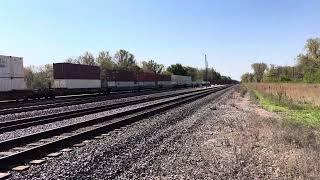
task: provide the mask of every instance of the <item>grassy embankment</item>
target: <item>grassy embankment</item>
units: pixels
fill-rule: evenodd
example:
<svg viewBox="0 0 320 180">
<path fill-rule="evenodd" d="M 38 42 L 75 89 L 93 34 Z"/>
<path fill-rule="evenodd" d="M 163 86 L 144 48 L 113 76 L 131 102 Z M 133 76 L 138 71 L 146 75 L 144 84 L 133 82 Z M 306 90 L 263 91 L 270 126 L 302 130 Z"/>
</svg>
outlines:
<svg viewBox="0 0 320 180">
<path fill-rule="evenodd" d="M 294 84 L 268 84 L 262 83 L 260 84 L 246 84 L 246 87 L 251 91 L 251 95 L 259 102 L 262 107 L 269 111 L 279 113 L 285 117 L 285 122 L 299 124 L 309 127 L 313 127 L 320 128 L 320 105 L 319 107 L 320 99 L 320 86 L 316 85 Z"/>
</svg>

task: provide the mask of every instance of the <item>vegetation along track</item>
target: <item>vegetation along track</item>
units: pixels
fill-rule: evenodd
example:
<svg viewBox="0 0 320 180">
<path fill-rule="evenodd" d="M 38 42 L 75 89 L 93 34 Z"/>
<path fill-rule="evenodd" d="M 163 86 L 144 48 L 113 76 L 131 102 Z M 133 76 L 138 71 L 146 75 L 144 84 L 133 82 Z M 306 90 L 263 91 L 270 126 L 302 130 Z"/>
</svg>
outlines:
<svg viewBox="0 0 320 180">
<path fill-rule="evenodd" d="M 124 102 L 116 103 L 111 104 L 107 106 L 91 107 L 85 109 L 81 109 L 64 112 L 60 113 L 56 113 L 25 118 L 13 120 L 8 121 L 0 122 L 0 133 L 2 133 L 15 130 L 29 127 L 39 125 L 50 123 L 63 120 L 82 116 L 109 110 L 137 104 L 146 102 L 163 98 L 166 98 L 184 94 L 188 94 L 194 92 L 200 91 L 204 91 L 207 89 L 200 89 L 202 90 L 197 90 L 183 91 L 173 92 L 162 94 L 157 94 L 149 98 L 136 100 L 136 99 Z M 218 89 L 221 87 L 215 87 L 212 89 Z"/>
<path fill-rule="evenodd" d="M 0 157 L 0 169 L 9 169 L 13 164 L 24 163 L 29 159 L 40 157 L 49 153 L 60 149 L 66 146 L 78 143 L 84 140 L 120 127 L 129 124 L 138 120 L 167 110 L 183 104 L 203 97 L 223 89 L 225 89 L 229 86 L 219 88 L 210 88 L 202 91 L 198 91 L 173 97 L 171 97 L 153 101 L 150 103 L 142 103 L 141 106 L 127 109 L 121 112 L 117 112 L 103 117 L 94 118 L 89 120 L 60 127 L 43 131 L 28 135 L 4 141 L 0 142 L 0 151 L 5 151 L 10 152 L 6 155 Z"/>
<path fill-rule="evenodd" d="M 152 94 L 157 93 L 171 91 L 173 91 L 172 89 L 168 90 L 154 90 L 138 92 L 127 92 L 113 94 L 105 96 L 106 95 L 98 95 L 86 97 L 77 97 L 71 98 L 55 99 L 44 101 L 28 103 L 19 102 L 14 104 L 9 105 L 3 104 L 5 103 L 0 103 L 0 115 L 1 115 L 24 112 L 29 111 L 40 110 L 59 107 L 66 106 L 95 102 L 103 101 L 108 100 L 131 97 L 135 96 Z M 174 89 L 174 91 L 177 90 L 179 89 Z"/>
</svg>

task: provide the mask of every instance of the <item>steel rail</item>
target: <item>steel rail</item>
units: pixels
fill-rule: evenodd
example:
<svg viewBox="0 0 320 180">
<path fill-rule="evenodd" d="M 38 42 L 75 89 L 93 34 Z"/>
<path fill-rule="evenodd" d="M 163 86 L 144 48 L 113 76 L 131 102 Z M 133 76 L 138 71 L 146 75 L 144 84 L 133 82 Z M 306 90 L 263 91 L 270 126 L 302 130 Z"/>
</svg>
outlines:
<svg viewBox="0 0 320 180">
<path fill-rule="evenodd" d="M 140 119 L 151 116 L 155 114 L 163 112 L 172 108 L 191 101 L 201 98 L 210 94 L 218 90 L 209 90 L 207 91 L 199 92 L 182 96 L 157 103 L 119 113 L 114 114 L 88 121 L 82 122 L 80 127 L 79 123 L 45 131 L 35 134 L 14 139 L 4 142 L 0 142 L 0 146 L 2 150 L 7 148 L 10 148 L 23 145 L 36 140 L 51 137 L 78 129 L 82 127 L 91 126 L 100 123 L 108 121 L 108 122 L 100 126 L 96 126 L 92 129 L 83 131 L 70 136 L 67 136 L 61 139 L 53 141 L 19 152 L 15 153 L 11 155 L 0 158 L 0 169 L 8 169 L 12 165 L 19 163 L 24 163 L 25 160 L 43 156 L 48 153 L 64 147 L 70 145 L 77 143 L 83 140 L 104 132 L 109 131 L 134 122 Z M 111 118 L 116 120 L 110 121 Z M 117 119 L 114 118 L 121 118 Z"/>
<path fill-rule="evenodd" d="M 56 102 L 43 102 L 39 104 L 33 104 L 26 106 L 15 107 L 5 108 L 0 109 L 0 115 L 4 115 L 8 114 L 26 112 L 26 111 L 41 110 L 46 109 L 59 107 L 68 106 L 93 102 L 97 102 L 102 101 L 115 99 L 120 98 L 125 98 L 143 95 L 154 94 L 164 92 L 177 91 L 175 90 L 169 90 L 161 91 L 157 90 L 155 91 L 146 91 L 134 93 L 113 94 L 106 96 L 102 96 L 86 97 L 85 99 L 81 98 L 72 99 L 68 99 Z"/>
<path fill-rule="evenodd" d="M 60 113 L 55 113 L 47 115 L 44 115 L 26 118 L 19 119 L 15 120 L 0 122 L 0 133 L 26 128 L 33 126 L 46 124 L 63 120 L 82 116 L 86 115 L 105 111 L 123 107 L 131 105 L 133 105 L 150 101 L 157 100 L 163 98 L 171 97 L 183 94 L 187 94 L 195 92 L 199 92 L 207 89 L 202 89 L 198 90 L 183 92 L 178 92 L 161 95 L 160 93 L 158 96 L 137 100 L 131 100 L 126 102 L 116 103 L 111 104 L 106 106 L 92 107 Z M 219 89 L 219 87 L 214 87 L 214 89 Z"/>
</svg>

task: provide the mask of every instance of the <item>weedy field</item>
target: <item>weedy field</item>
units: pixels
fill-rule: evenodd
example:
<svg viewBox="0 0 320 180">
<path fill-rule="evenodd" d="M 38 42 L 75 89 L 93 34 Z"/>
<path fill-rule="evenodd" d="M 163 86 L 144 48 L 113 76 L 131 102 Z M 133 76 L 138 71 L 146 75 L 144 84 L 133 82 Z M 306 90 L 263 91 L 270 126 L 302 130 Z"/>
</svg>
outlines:
<svg viewBox="0 0 320 180">
<path fill-rule="evenodd" d="M 277 112 L 285 116 L 286 120 L 290 120 L 290 124 L 292 122 L 304 125 L 311 127 L 320 127 L 320 85 L 316 84 L 299 84 L 277 83 L 279 84 L 271 83 L 253 83 L 244 85 L 252 92 L 253 97 L 256 98 L 260 105 L 269 111 L 273 112 Z"/>
<path fill-rule="evenodd" d="M 309 103 L 298 103 L 302 101 L 295 101 L 287 99 L 287 96 L 281 96 L 280 100 L 275 87 L 284 87 L 282 84 L 272 86 L 272 84 L 242 84 L 239 89 L 239 93 L 242 97 L 246 97 L 249 91 L 251 99 L 265 109 L 276 114 L 275 118 L 255 118 L 250 120 L 253 128 L 251 128 L 252 132 L 248 131 L 244 132 L 253 134 L 256 140 L 255 144 L 266 149 L 258 155 L 263 163 L 271 162 L 272 167 L 276 167 L 275 177 L 272 176 L 265 179 L 319 179 L 320 165 L 320 133 L 319 129 L 320 125 L 320 107 Z M 288 84 L 285 87 L 290 87 L 295 85 Z M 273 89 L 274 94 L 270 93 L 271 89 Z M 301 89 L 304 86 L 298 85 Z M 255 151 L 251 152 L 248 153 L 254 154 Z M 264 88 L 267 87 L 268 91 Z"/>
<path fill-rule="evenodd" d="M 279 101 L 286 100 L 292 101 L 292 103 L 306 104 L 310 104 L 316 106 L 320 106 L 320 84 L 313 84 L 291 83 L 251 83 L 250 86 L 262 93 L 269 94 L 275 96 Z"/>
</svg>

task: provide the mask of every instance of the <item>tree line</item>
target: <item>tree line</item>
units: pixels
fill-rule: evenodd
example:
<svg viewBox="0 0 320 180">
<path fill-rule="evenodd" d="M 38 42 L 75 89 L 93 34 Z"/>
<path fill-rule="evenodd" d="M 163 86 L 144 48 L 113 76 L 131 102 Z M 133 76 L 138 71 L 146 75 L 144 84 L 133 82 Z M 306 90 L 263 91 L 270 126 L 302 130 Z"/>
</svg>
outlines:
<svg viewBox="0 0 320 180">
<path fill-rule="evenodd" d="M 109 70 L 123 70 L 139 72 L 145 72 L 154 73 L 155 75 L 159 74 L 191 76 L 193 81 L 207 81 L 212 84 L 224 84 L 237 83 L 229 77 L 222 75 L 214 69 L 210 67 L 206 76 L 206 69 L 201 69 L 189 66 L 184 66 L 178 63 L 177 64 L 173 64 L 166 68 L 163 64 L 159 64 L 153 60 L 146 60 L 139 63 L 138 62 L 133 54 L 126 50 L 121 49 L 112 55 L 107 51 L 100 51 L 96 57 L 90 52 L 86 52 L 82 55 L 75 58 L 68 58 L 64 61 L 68 63 L 90 65 L 94 65 L 99 66 L 102 72 L 102 79 L 104 75 L 105 77 L 105 72 Z M 46 64 L 46 65 L 37 67 L 33 66 L 25 67 L 24 70 L 26 83 L 28 88 L 35 89 L 43 89 L 48 87 L 53 84 L 53 69 L 52 64 Z"/>
<path fill-rule="evenodd" d="M 253 69 L 253 73 L 246 73 L 241 76 L 241 81 L 244 82 L 293 82 L 316 83 L 320 83 L 320 38 L 312 38 L 308 39 L 305 45 L 305 53 L 302 53 L 297 56 L 297 61 L 296 65 L 292 66 L 277 66 L 272 64 L 268 66 L 267 64 L 262 62 L 260 63 L 255 63 L 251 65 L 252 69 Z"/>
</svg>

